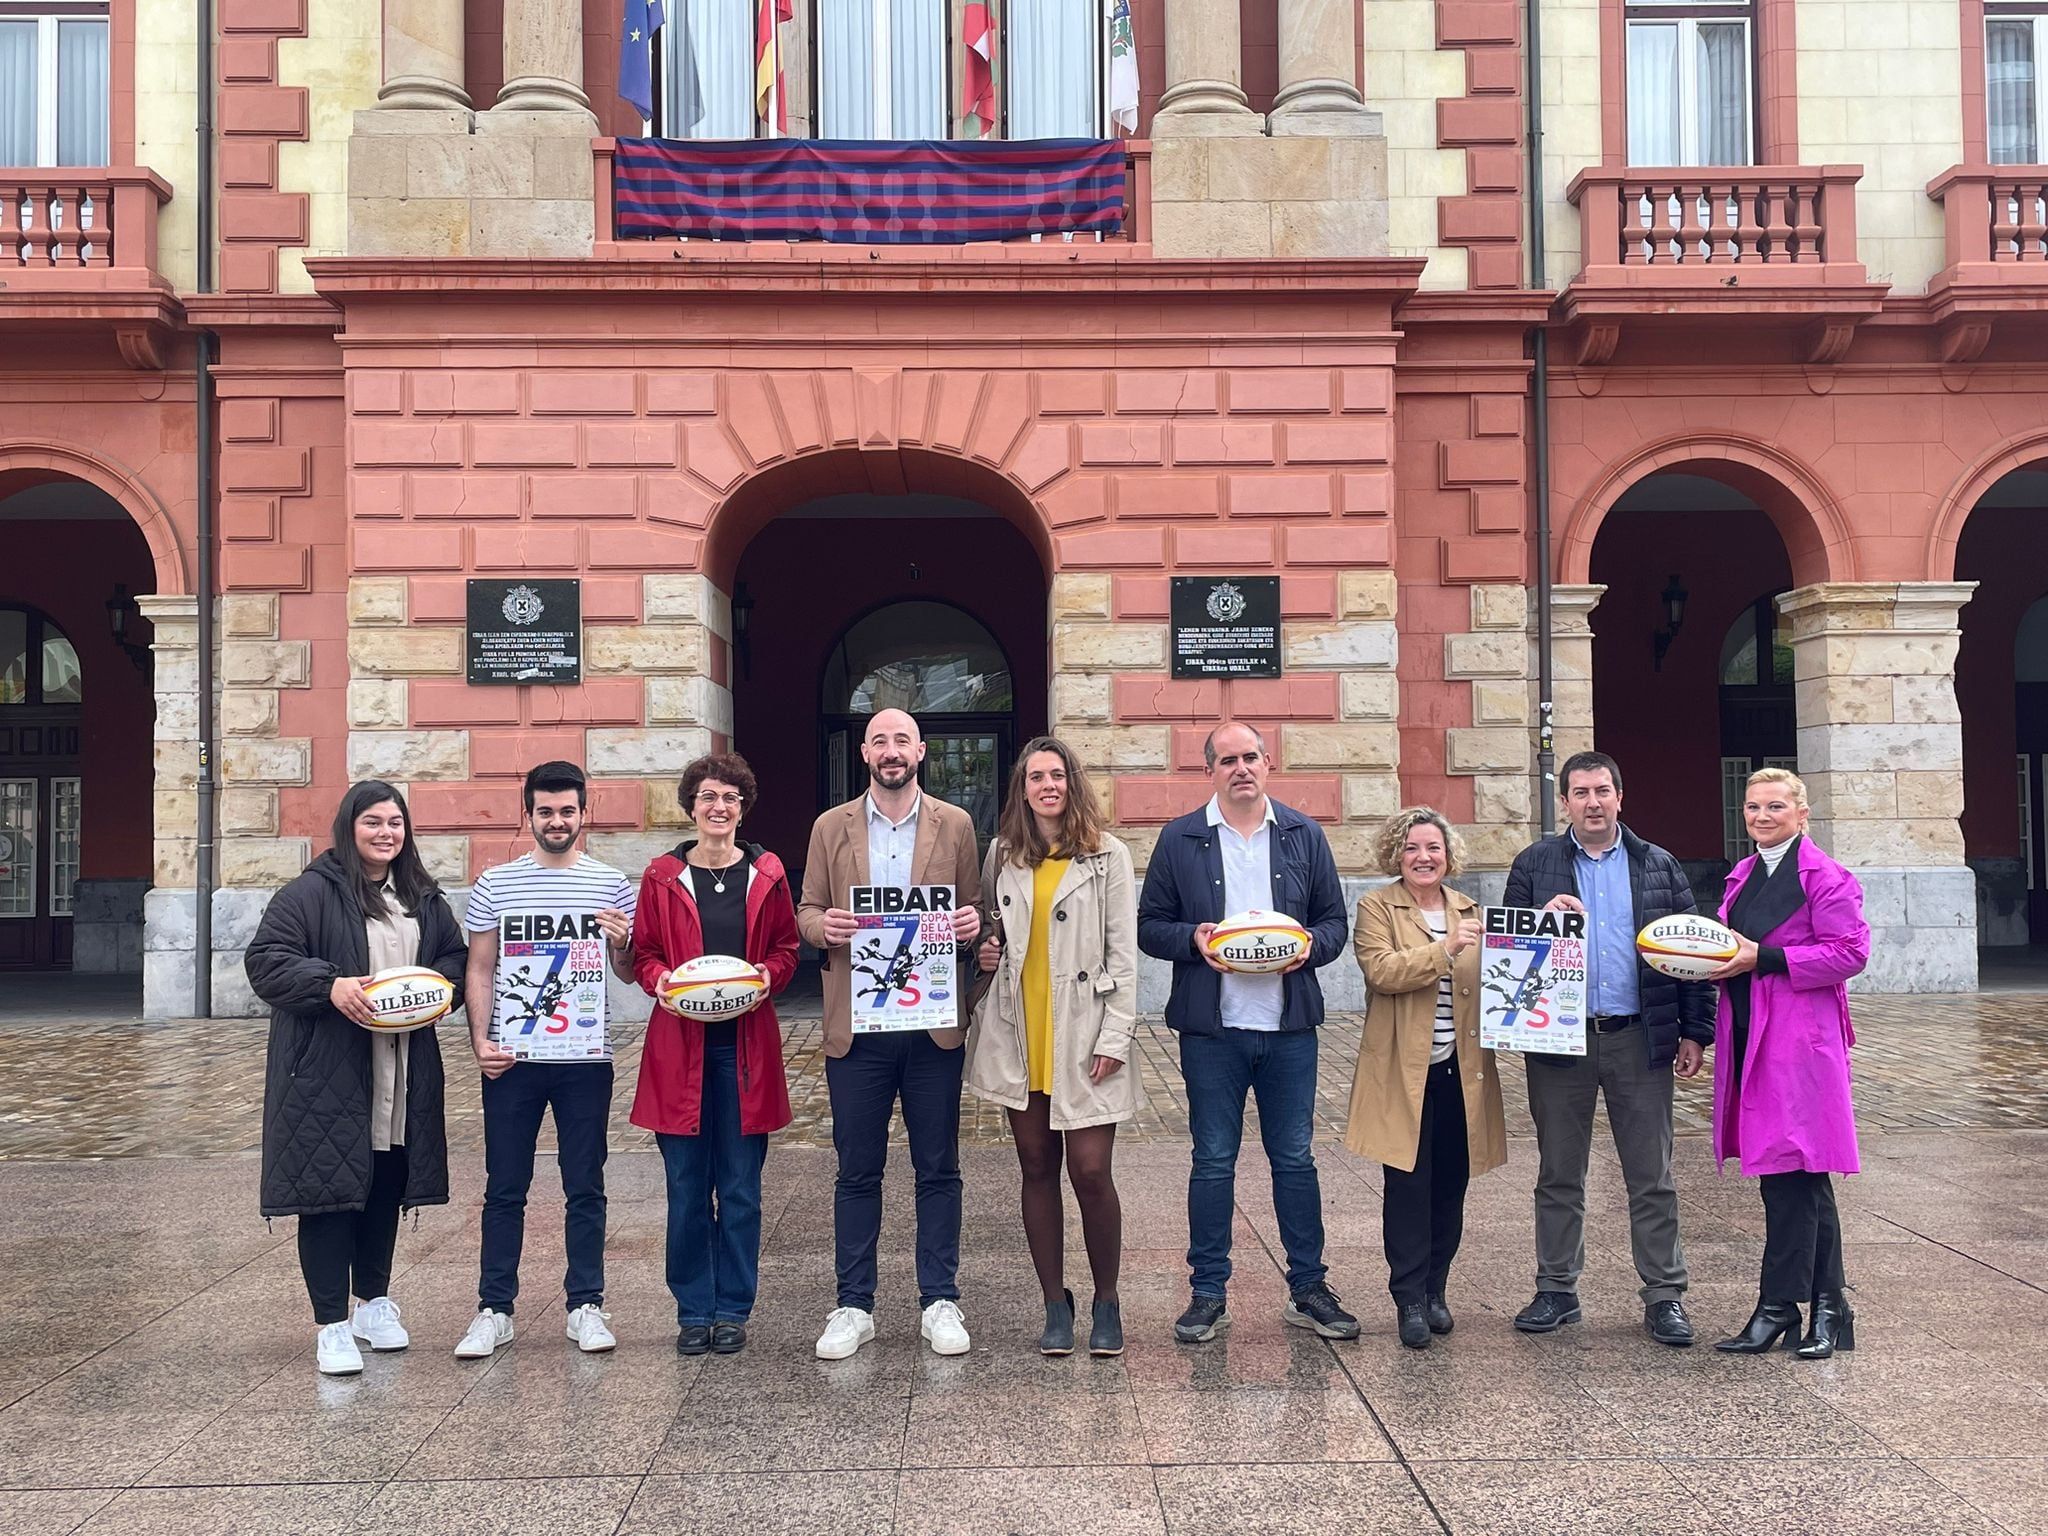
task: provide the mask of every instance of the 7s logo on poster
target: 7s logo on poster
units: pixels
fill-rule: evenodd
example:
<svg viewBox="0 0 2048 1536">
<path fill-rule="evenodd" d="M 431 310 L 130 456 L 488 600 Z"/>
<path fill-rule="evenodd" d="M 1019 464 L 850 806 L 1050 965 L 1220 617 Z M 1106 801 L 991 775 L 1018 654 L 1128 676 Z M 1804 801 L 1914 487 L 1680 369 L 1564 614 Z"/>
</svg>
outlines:
<svg viewBox="0 0 2048 1536">
<path fill-rule="evenodd" d="M 523 1060 L 576 1060 L 602 1057 L 606 1052 L 606 941 L 593 913 L 502 913 L 498 981 L 494 1002 L 494 1034 L 500 1047 Z"/>
</svg>

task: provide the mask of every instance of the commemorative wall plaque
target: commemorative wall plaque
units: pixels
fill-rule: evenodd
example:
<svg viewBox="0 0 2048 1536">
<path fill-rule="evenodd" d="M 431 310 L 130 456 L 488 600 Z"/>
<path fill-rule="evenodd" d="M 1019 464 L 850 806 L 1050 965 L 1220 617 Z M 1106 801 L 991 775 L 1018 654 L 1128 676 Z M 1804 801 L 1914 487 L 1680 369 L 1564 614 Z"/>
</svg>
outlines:
<svg viewBox="0 0 2048 1536">
<path fill-rule="evenodd" d="M 1233 577 L 1173 577 L 1171 583 L 1170 606 L 1172 650 L 1171 675 L 1176 678 L 1239 677 L 1276 677 L 1282 674 L 1279 578 L 1275 576 Z"/>
<path fill-rule="evenodd" d="M 581 680 L 580 580 L 574 579 L 522 580 L 470 579 L 467 584 L 467 682 L 472 685 L 578 684 Z"/>
</svg>

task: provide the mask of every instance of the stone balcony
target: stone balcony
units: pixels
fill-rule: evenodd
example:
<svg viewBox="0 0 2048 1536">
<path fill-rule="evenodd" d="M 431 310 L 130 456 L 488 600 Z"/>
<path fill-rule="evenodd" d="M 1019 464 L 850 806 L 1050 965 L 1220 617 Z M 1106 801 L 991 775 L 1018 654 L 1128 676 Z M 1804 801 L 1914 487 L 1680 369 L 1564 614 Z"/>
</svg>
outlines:
<svg viewBox="0 0 2048 1536">
<path fill-rule="evenodd" d="M 1887 286 L 1869 281 L 1858 252 L 1855 193 L 1863 168 L 1853 165 L 1690 168 L 1600 167 L 1580 172 L 1566 193 L 1580 213 L 1583 265 L 1560 298 L 1560 315 L 1576 329 L 1578 362 L 1594 366 L 1611 360 L 1626 332 L 1743 317 L 1759 337 L 1764 329 L 1790 331 L 1794 355 L 1810 364 L 1840 361 L 1861 321 L 1878 312 Z"/>
<path fill-rule="evenodd" d="M 151 170 L 133 167 L 0 169 L 0 316 L 13 330 L 78 331 L 110 325 L 124 360 L 133 368 L 162 368 L 168 339 L 180 315 L 175 290 L 157 268 L 157 212 L 172 197 L 169 185 Z"/>
<path fill-rule="evenodd" d="M 2038 356 L 2048 325 L 2048 165 L 1957 165 L 1930 182 L 1927 194 L 1943 205 L 1946 234 L 1946 264 L 1929 285 L 1928 300 L 1932 317 L 1940 326 L 1943 361 L 1961 363 L 1977 360 L 1998 334 L 2002 345 L 2016 345 Z"/>
</svg>

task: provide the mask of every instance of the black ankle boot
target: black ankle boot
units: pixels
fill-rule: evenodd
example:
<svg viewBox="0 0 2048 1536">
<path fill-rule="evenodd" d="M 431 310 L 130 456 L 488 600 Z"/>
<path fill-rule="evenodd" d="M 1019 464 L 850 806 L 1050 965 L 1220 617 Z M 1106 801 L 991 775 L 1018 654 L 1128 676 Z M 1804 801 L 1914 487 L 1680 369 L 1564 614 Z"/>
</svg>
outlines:
<svg viewBox="0 0 2048 1536">
<path fill-rule="evenodd" d="M 1783 1337 L 1788 1348 L 1794 1347 L 1801 1322 L 1800 1313 L 1795 1303 L 1760 1302 L 1745 1328 L 1734 1336 L 1718 1341 L 1715 1347 L 1718 1351 L 1731 1353 L 1760 1354 L 1770 1351 Z"/>
<path fill-rule="evenodd" d="M 1795 1352 L 1801 1359 L 1827 1359 L 1837 1352 L 1848 1352 L 1854 1349 L 1854 1313 L 1841 1291 L 1821 1293 L 1813 1299 L 1808 1331 Z"/>
<path fill-rule="evenodd" d="M 1074 1300 L 1071 1290 L 1063 1291 L 1062 1301 L 1045 1303 L 1045 1325 L 1039 1344 L 1041 1354 L 1052 1356 L 1070 1355 L 1075 1348 L 1074 1325 Z"/>
</svg>

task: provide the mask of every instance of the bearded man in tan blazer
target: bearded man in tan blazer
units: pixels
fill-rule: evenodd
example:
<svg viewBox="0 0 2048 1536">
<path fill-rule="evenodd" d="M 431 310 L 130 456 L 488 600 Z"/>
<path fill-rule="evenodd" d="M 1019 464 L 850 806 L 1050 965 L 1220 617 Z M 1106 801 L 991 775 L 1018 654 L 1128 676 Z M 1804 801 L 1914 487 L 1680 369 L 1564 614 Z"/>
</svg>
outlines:
<svg viewBox="0 0 2048 1536">
<path fill-rule="evenodd" d="M 883 1177 L 892 1112 L 900 1099 L 916 1179 L 916 1257 L 922 1335 L 940 1355 L 964 1354 L 971 1346 L 958 1303 L 958 1256 L 962 1201 L 958 1144 L 963 1027 L 854 1035 L 850 942 L 859 928 L 849 895 L 855 886 L 952 885 L 962 979 L 972 975 L 972 944 L 979 932 L 980 866 L 973 822 L 965 811 L 922 792 L 916 775 L 927 751 L 914 718 L 891 708 L 868 720 L 860 750 L 871 780 L 867 794 L 822 814 L 812 827 L 797 921 L 804 940 L 823 953 L 826 1072 L 838 1160 L 834 1209 L 838 1297 L 815 1351 L 821 1359 L 846 1359 L 872 1337 Z M 964 984 L 955 1003 L 962 1027 L 966 1017 Z"/>
</svg>

